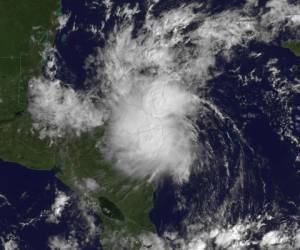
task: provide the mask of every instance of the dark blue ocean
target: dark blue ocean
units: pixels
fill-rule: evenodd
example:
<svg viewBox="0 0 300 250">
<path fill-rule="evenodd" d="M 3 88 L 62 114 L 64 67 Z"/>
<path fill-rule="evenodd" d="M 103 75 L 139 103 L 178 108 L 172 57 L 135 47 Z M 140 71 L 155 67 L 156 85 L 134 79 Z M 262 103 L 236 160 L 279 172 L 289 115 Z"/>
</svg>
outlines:
<svg viewBox="0 0 300 250">
<path fill-rule="evenodd" d="M 280 47 L 281 41 L 295 37 L 286 30 L 281 32 L 269 43 L 254 41 L 247 48 L 236 46 L 233 50 L 233 55 L 230 61 L 218 56 L 216 65 L 210 69 L 211 77 L 207 89 L 199 89 L 199 95 L 214 103 L 227 118 L 222 121 L 210 106 L 203 107 L 204 112 L 197 122 L 199 129 L 199 141 L 206 141 L 213 148 L 211 165 L 206 172 L 193 171 L 189 182 L 179 186 L 168 178 L 161 181 L 153 197 L 154 206 L 149 215 L 159 235 L 163 235 L 165 231 L 174 230 L 184 237 L 186 228 L 185 222 L 187 218 L 203 218 L 199 223 L 206 225 L 221 219 L 216 217 L 220 207 L 225 208 L 222 223 L 234 224 L 239 220 L 251 217 L 255 218 L 258 214 L 269 213 L 276 219 L 266 222 L 265 228 L 254 237 L 258 237 L 271 230 L 275 230 L 282 224 L 294 223 L 299 214 L 300 200 L 300 184 L 298 152 L 297 145 L 284 134 L 288 130 L 293 136 L 300 138 L 299 110 L 300 102 L 300 94 L 290 92 L 300 75 L 300 59 L 287 49 Z M 17 164 L 0 161 L 0 194 L 7 199 L 0 198 L 0 237 L 4 238 L 14 234 L 23 249 L 47 249 L 49 236 L 69 234 L 71 224 L 78 219 L 75 215 L 78 208 L 75 197 L 70 206 L 73 212 L 64 214 L 59 224 L 48 224 L 41 215 L 43 211 L 51 209 L 58 189 L 72 196 L 71 191 L 59 181 L 51 171 L 33 171 Z M 92 86 L 83 84 L 87 78 L 95 73 L 93 68 L 85 71 L 84 66 L 86 58 L 95 52 L 96 47 L 105 46 L 105 37 L 98 37 L 86 31 L 90 24 L 100 26 L 105 14 L 103 5 L 89 1 L 62 0 L 62 10 L 64 14 L 70 14 L 70 18 L 66 26 L 58 32 L 55 42 L 60 67 L 56 76 L 76 89 L 88 89 Z M 132 5 L 137 3 L 140 7 L 141 11 L 135 20 L 135 30 L 139 29 L 143 24 L 146 9 L 144 1 L 115 1 L 112 8 L 112 14 L 105 24 L 103 35 L 107 35 L 117 21 L 114 17 L 117 7 L 128 3 Z M 219 13 L 227 9 L 241 7 L 246 1 L 212 1 L 202 10 L 211 13 Z M 158 16 L 162 12 L 171 8 L 177 8 L 181 1 L 161 1 L 154 9 L 154 14 Z M 280 73 L 275 77 L 267 64 L 271 59 Z M 84 249 L 100 249 L 99 243 L 92 242 Z M 258 8 L 263 8 L 267 1 L 259 1 Z M 39 218 L 34 222 L 22 227 L 32 218 Z M 79 226 L 78 237 L 85 233 Z M 286 88 L 286 95 L 282 96 L 279 91 Z M 72 33 L 73 26 L 78 28 Z M 253 57 L 254 53 L 262 56 Z"/>
<path fill-rule="evenodd" d="M 207 223 L 205 218 L 216 219 L 214 215 L 222 205 L 226 207 L 224 222 L 235 224 L 239 219 L 251 217 L 272 211 L 280 217 L 270 228 L 275 227 L 299 213 L 300 193 L 299 160 L 297 162 L 298 146 L 283 133 L 288 130 L 296 137 L 300 138 L 300 124 L 296 117 L 299 116 L 300 94 L 289 92 L 284 96 L 280 96 L 280 90 L 293 87 L 300 75 L 300 59 L 287 49 L 281 47 L 281 42 L 287 39 L 295 39 L 295 35 L 287 30 L 281 30 L 270 43 L 255 41 L 251 42 L 248 47 L 236 46 L 233 50 L 232 60 L 228 61 L 220 55 L 216 57 L 216 63 L 210 70 L 211 78 L 206 89 L 199 89 L 199 95 L 215 104 L 227 118 L 223 122 L 210 107 L 203 107 L 204 113 L 197 123 L 200 131 L 199 142 L 206 141 L 213 149 L 210 170 L 200 174 L 197 170 L 193 171 L 189 182 L 180 187 L 168 178 L 161 181 L 154 195 L 154 207 L 150 213 L 150 217 L 160 235 L 171 228 L 184 234 L 184 220 L 193 215 L 203 218 L 203 224 Z M 143 25 L 147 6 L 146 1 L 113 1 L 110 18 L 105 22 L 103 30 L 104 36 L 98 37 L 86 31 L 89 25 L 101 26 L 105 13 L 105 7 L 101 2 L 62 0 L 63 12 L 70 15 L 69 23 L 57 34 L 56 45 L 62 66 L 58 71 L 58 77 L 77 89 L 88 89 L 92 86 L 81 84 L 92 74 L 95 69 L 84 70 L 84 62 L 89 55 L 94 54 L 96 48 L 105 46 L 105 39 L 117 22 L 122 22 L 115 15 L 119 6 L 129 4 L 132 8 L 136 3 L 141 11 L 134 18 L 133 38 Z M 242 0 L 224 1 L 203 1 L 202 12 L 214 14 L 236 8 L 241 8 L 247 2 Z M 157 17 L 165 11 L 180 7 L 182 1 L 171 0 L 158 2 L 151 11 Z M 253 12 L 254 16 L 266 8 L 267 0 L 260 0 Z M 268 64 L 271 60 L 280 73 L 274 76 Z M 175 208 L 184 202 L 181 210 Z M 75 32 L 70 32 L 74 26 L 78 27 Z M 189 4 L 194 1 L 184 1 Z M 224 155 L 228 161 L 223 161 Z M 239 184 L 242 178 L 243 183 Z"/>
<path fill-rule="evenodd" d="M 15 163 L 0 161 L 0 243 L 0 249 L 4 249 L 4 244 L 12 240 L 18 245 L 16 249 L 25 250 L 31 250 L 50 249 L 49 244 L 52 237 L 67 239 L 72 235 L 80 242 L 84 242 L 87 237 L 88 228 L 82 211 L 79 205 L 79 199 L 61 181 L 57 179 L 53 171 L 42 171 L 32 170 Z M 48 222 L 49 215 L 56 198 L 61 191 L 69 197 L 68 203 L 63 210 L 62 214 L 57 223 Z M 101 249 L 100 242 L 100 235 L 98 234 L 91 238 L 90 242 L 82 246 L 82 249 Z M 93 214 L 89 211 L 85 211 L 95 219 L 96 225 L 100 226 L 100 220 Z"/>
</svg>

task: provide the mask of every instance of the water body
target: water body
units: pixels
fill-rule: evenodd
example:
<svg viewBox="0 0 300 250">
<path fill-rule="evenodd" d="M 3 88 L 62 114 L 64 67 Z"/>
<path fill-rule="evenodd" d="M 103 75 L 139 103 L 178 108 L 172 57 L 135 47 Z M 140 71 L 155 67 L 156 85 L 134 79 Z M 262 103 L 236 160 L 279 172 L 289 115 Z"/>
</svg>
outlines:
<svg viewBox="0 0 300 250">
<path fill-rule="evenodd" d="M 57 179 L 53 171 L 42 171 L 32 170 L 15 163 L 0 161 L 0 249 L 4 249 L 9 246 L 16 246 L 16 249 L 30 249 L 34 250 L 41 249 L 53 249 L 54 246 L 66 246 L 67 242 L 74 249 L 97 249 L 101 249 L 99 232 L 90 235 L 87 217 L 92 218 L 94 225 L 100 226 L 100 220 L 93 214 L 81 206 L 79 200 L 61 181 Z M 61 202 L 60 213 L 53 207 L 59 208 L 59 200 L 67 200 L 67 202 Z M 88 238 L 88 242 L 84 241 Z"/>
<path fill-rule="evenodd" d="M 279 229 L 282 224 L 299 226 L 300 186 L 298 157 L 299 147 L 293 138 L 300 138 L 299 109 L 299 91 L 294 91 L 300 74 L 300 60 L 288 50 L 280 47 L 279 42 L 294 35 L 281 31 L 270 44 L 254 41 L 247 47 L 238 46 L 232 51 L 233 55 L 230 61 L 216 55 L 217 62 L 211 69 L 211 78 L 206 89 L 199 90 L 199 95 L 211 101 L 226 119 L 221 118 L 210 105 L 204 106 L 197 125 L 199 129 L 199 143 L 205 145 L 207 152 L 203 169 L 194 169 L 189 182 L 179 186 L 170 179 L 163 180 L 154 195 L 154 207 L 149 216 L 155 225 L 158 233 L 163 236 L 165 232 L 174 231 L 184 238 L 187 234 L 187 225 L 193 224 L 201 225 L 205 228 L 233 225 L 242 220 L 256 221 L 257 216 L 271 215 L 272 219 L 262 220 L 266 227 L 253 229 L 249 234 L 253 241 L 260 241 L 264 234 L 270 231 Z M 90 85 L 83 85 L 89 74 L 83 67 L 86 59 L 99 46 L 103 46 L 105 41 L 88 31 L 91 24 L 99 27 L 104 19 L 104 6 L 88 1 L 75 3 L 70 0 L 62 0 L 63 13 L 70 15 L 68 23 L 57 35 L 56 42 L 61 66 L 58 71 L 58 77 L 75 88 L 89 89 Z M 203 11 L 210 13 L 217 13 L 242 6 L 247 1 L 230 1 L 224 4 L 217 1 L 206 1 L 211 4 L 204 4 Z M 156 16 L 171 8 L 179 8 L 181 1 L 160 1 L 153 10 Z M 108 35 L 110 30 L 118 20 L 114 19 L 114 13 L 118 6 L 123 6 L 130 1 L 117 1 L 113 3 L 111 16 L 105 23 L 104 33 Z M 141 10 L 140 15 L 135 20 L 137 27 L 143 23 L 143 1 L 136 1 Z M 264 6 L 267 1 L 258 1 L 258 8 Z M 76 26 L 76 31 L 70 32 Z"/>
<path fill-rule="evenodd" d="M 297 85 L 300 72 L 300 59 L 288 50 L 280 47 L 257 42 L 252 42 L 248 48 L 237 47 L 234 51 L 235 55 L 229 62 L 220 58 L 213 70 L 220 73 L 209 81 L 210 88 L 201 93 L 211 99 L 226 119 L 221 119 L 211 108 L 203 109 L 205 113 L 198 123 L 200 130 L 199 140 L 205 141 L 207 153 L 213 157 L 208 159 L 206 168 L 202 171 L 194 170 L 189 181 L 180 186 L 168 179 L 162 181 L 154 196 L 154 207 L 150 214 L 151 219 L 160 235 L 173 230 L 183 237 L 187 236 L 187 224 L 202 225 L 204 231 L 216 227 L 230 227 L 243 221 L 252 222 L 268 214 L 268 219 L 262 219 L 264 227 L 254 226 L 249 231 L 246 240 L 259 242 L 267 232 L 286 227 L 284 230 L 292 232 L 295 228 L 299 228 L 300 187 L 299 164 L 297 157 L 299 150 L 299 144 L 292 138 L 300 138 L 299 109 L 300 94 L 292 89 Z M 257 243 L 253 243 L 253 247 L 257 247 Z M 295 249 L 290 246 L 285 249 Z"/>
</svg>

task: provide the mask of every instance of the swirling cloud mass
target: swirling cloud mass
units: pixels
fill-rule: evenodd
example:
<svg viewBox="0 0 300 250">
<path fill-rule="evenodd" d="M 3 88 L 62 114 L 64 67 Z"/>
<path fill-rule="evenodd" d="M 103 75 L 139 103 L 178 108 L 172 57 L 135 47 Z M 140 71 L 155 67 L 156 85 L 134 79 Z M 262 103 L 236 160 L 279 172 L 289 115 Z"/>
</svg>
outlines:
<svg viewBox="0 0 300 250">
<path fill-rule="evenodd" d="M 107 124 L 104 138 L 98 145 L 99 149 L 104 152 L 108 160 L 112 161 L 118 169 L 131 176 L 154 179 L 164 174 L 172 175 L 177 180 L 187 180 L 192 166 L 199 164 L 199 152 L 205 150 L 198 142 L 198 138 L 196 120 L 201 108 L 201 90 L 206 88 L 207 82 L 212 76 L 210 68 L 215 65 L 216 57 L 221 55 L 229 61 L 232 49 L 236 46 L 245 46 L 254 39 L 268 42 L 276 35 L 277 27 L 282 26 L 296 27 L 300 22 L 297 14 L 298 8 L 284 1 L 274 0 L 268 3 L 269 11 L 262 13 L 260 18 L 252 17 L 252 9 L 256 7 L 254 2 L 250 1 L 241 9 L 228 10 L 211 15 L 200 11 L 201 4 L 183 5 L 179 8 L 167 11 L 157 16 L 151 12 L 155 3 L 150 4 L 143 27 L 137 32 L 133 24 L 135 15 L 140 12 L 138 6 L 119 8 L 115 16 L 123 21 L 120 24 L 116 23 L 114 29 L 109 34 L 104 48 L 99 48 L 97 53 L 88 58 L 87 65 L 91 64 L 98 65 L 95 89 L 87 92 L 77 92 L 70 88 L 65 87 L 58 80 L 38 78 L 31 81 L 30 90 L 31 100 L 29 109 L 35 119 L 42 136 L 61 136 L 70 129 L 79 134 L 84 131 Z M 101 97 L 94 94 L 99 90 L 105 94 Z M 107 19 L 110 12 L 108 4 Z M 101 33 L 103 28 L 99 28 L 98 32 Z"/>
</svg>

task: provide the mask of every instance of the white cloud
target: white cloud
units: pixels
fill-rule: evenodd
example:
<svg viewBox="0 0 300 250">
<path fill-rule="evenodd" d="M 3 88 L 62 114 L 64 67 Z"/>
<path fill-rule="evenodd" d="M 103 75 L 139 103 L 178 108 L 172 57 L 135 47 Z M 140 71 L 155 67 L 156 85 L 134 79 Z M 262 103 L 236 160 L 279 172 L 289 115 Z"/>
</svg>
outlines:
<svg viewBox="0 0 300 250">
<path fill-rule="evenodd" d="M 104 150 L 109 159 L 114 161 L 115 166 L 130 176 L 147 177 L 153 178 L 165 173 L 172 175 L 177 179 L 182 180 L 188 179 L 190 168 L 197 159 L 197 130 L 194 122 L 200 102 L 193 90 L 199 81 L 203 83 L 208 77 L 208 68 L 214 64 L 215 55 L 223 51 L 227 51 L 233 46 L 241 42 L 245 33 L 254 29 L 252 21 L 238 16 L 234 13 L 226 13 L 226 15 L 209 18 L 197 29 L 188 35 L 190 41 L 196 47 L 190 48 L 184 44 L 180 45 L 184 39 L 183 30 L 187 25 L 203 16 L 202 14 L 196 15 L 192 10 L 192 6 L 187 6 L 180 9 L 173 10 L 156 19 L 148 14 L 145 26 L 146 30 L 135 39 L 131 38 L 131 24 L 112 34 L 105 50 L 100 52 L 101 58 L 105 64 L 105 73 L 108 79 L 111 91 L 106 95 L 112 114 L 109 120 L 108 127 L 104 143 L 100 144 L 100 149 Z"/>
<path fill-rule="evenodd" d="M 265 250 L 287 250 L 285 249 L 295 250 L 299 248 L 299 230 L 297 231 L 290 230 L 294 225 L 289 228 L 290 225 L 279 225 L 275 231 L 263 232 L 265 224 L 263 222 L 266 217 L 260 217 L 260 219 L 251 221 L 249 220 L 240 222 L 234 225 L 221 226 L 217 225 L 210 227 L 198 224 L 190 225 L 184 238 L 180 237 L 176 232 L 165 232 L 163 237 L 160 237 L 154 234 L 149 233 L 140 235 L 140 239 L 143 245 L 144 249 L 167 250 L 171 249 L 182 250 L 209 250 L 214 249 L 239 250 L 250 249 L 252 247 L 259 247 Z M 252 237 L 254 232 L 257 237 Z M 216 248 L 212 248 L 213 245 Z"/>
<path fill-rule="evenodd" d="M 270 9 L 261 16 L 261 20 L 260 25 L 263 29 L 267 29 L 262 32 L 264 40 L 269 41 L 278 34 L 280 30 L 287 26 L 292 27 L 296 27 L 300 25 L 299 18 L 300 9 L 300 5 L 289 4 L 287 0 L 271 0 L 266 3 L 266 7 Z"/>
<path fill-rule="evenodd" d="M 160 238 L 157 234 L 151 233 L 144 233 L 139 236 L 139 239 L 142 245 L 140 250 L 170 250 L 170 249 L 165 242 L 164 239 Z"/>
<path fill-rule="evenodd" d="M 267 233 L 263 236 L 263 237 L 260 243 L 260 244 L 262 247 L 267 246 L 265 247 L 276 245 L 280 245 L 284 244 L 288 242 L 288 237 L 285 235 L 281 235 L 283 234 L 279 231 L 271 231 Z"/>
<path fill-rule="evenodd" d="M 299 248 L 300 250 L 300 229 L 299 229 L 296 234 L 294 241 L 295 241 L 294 244 L 295 248 Z"/>
<path fill-rule="evenodd" d="M 3 195 L 0 193 L 0 208 L 3 206 L 11 206 L 11 204 L 7 198 Z"/>
<path fill-rule="evenodd" d="M 84 181 L 86 188 L 90 191 L 97 191 L 100 187 L 98 183 L 96 182 L 97 181 L 91 178 L 85 178 Z"/>
<path fill-rule="evenodd" d="M 187 178 L 189 173 L 188 169 L 195 159 L 195 153 L 193 148 L 196 143 L 196 132 L 191 120 L 185 116 L 192 115 L 197 103 L 197 98 L 190 93 L 182 90 L 173 83 L 167 83 L 168 79 L 158 79 L 147 86 L 139 87 L 118 100 L 112 110 L 112 117 L 110 121 L 109 129 L 106 135 L 106 153 L 113 159 L 117 159 L 115 163 L 118 168 L 130 175 L 134 175 L 142 177 L 151 176 L 167 172 L 174 175 L 179 178 Z"/>
<path fill-rule="evenodd" d="M 300 6 L 296 4 L 289 4 L 288 0 L 271 0 L 266 3 L 266 7 L 271 9 L 263 15 L 262 18 L 263 21 L 268 21 L 271 23 L 278 23 L 283 21 L 287 21 L 290 22 L 286 25 L 291 25 L 290 21 L 295 22 L 297 22 L 299 15 Z"/>
<path fill-rule="evenodd" d="M 42 137 L 49 136 L 62 136 L 69 130 L 73 130 L 78 134 L 96 127 L 103 125 L 103 121 L 105 114 L 100 103 L 93 103 L 93 102 L 90 96 L 81 94 L 70 88 L 64 87 L 59 80 L 50 81 L 43 78 L 35 78 L 30 81 L 29 87 L 30 91 L 30 99 L 29 110 L 36 122 L 37 128 L 42 130 L 40 132 Z"/>
<path fill-rule="evenodd" d="M 49 242 L 48 245 L 51 250 L 80 250 L 79 245 L 75 238 L 66 239 L 61 236 L 53 236 L 49 238 Z"/>
<path fill-rule="evenodd" d="M 13 239 L 9 239 L 8 241 L 4 242 L 4 246 L 3 244 L 4 250 L 18 250 L 19 248 L 19 246 L 17 242 Z"/>
<path fill-rule="evenodd" d="M 63 192 L 59 191 L 55 199 L 54 203 L 51 208 L 51 212 L 47 220 L 48 221 L 54 223 L 58 223 L 64 209 L 68 202 L 70 198 Z"/>
<path fill-rule="evenodd" d="M 186 250 L 205 250 L 207 247 L 206 243 L 203 240 L 199 239 L 194 239 L 188 243 Z"/>
<path fill-rule="evenodd" d="M 92 239 L 96 237 L 99 237 L 101 228 L 100 229 L 97 225 L 96 217 L 92 214 L 90 212 L 93 205 L 92 203 L 87 200 L 81 200 L 79 204 L 80 205 L 79 208 L 82 216 L 84 220 L 86 233 L 87 237 L 86 238 L 86 242 L 89 242 L 91 238 Z"/>
<path fill-rule="evenodd" d="M 210 101 L 199 98 L 198 88 L 205 87 L 210 76 L 209 68 L 215 65 L 216 56 L 221 54 L 229 60 L 234 46 L 247 46 L 248 42 L 255 39 L 268 42 L 278 35 L 279 30 L 285 27 L 299 27 L 300 7 L 290 4 L 285 0 L 272 0 L 267 3 L 269 10 L 256 17 L 246 12 L 258 2 L 249 0 L 247 8 L 242 10 L 234 9 L 211 15 L 193 11 L 192 5 L 169 11 L 155 18 L 148 12 L 143 30 L 133 40 L 131 36 L 132 26 L 132 16 L 138 12 L 137 6 L 131 11 L 128 6 L 118 10 L 119 15 L 126 16 L 125 21 L 111 33 L 106 45 L 95 58 L 89 57 L 89 63 L 95 63 L 98 73 L 98 87 L 105 96 L 95 98 L 90 94 L 64 87 L 62 83 L 54 78 L 56 59 L 52 56 L 47 66 L 48 81 L 42 77 L 33 79 L 30 83 L 30 93 L 31 99 L 29 109 L 42 136 L 56 137 L 65 135 L 71 129 L 76 135 L 107 123 L 104 139 L 98 145 L 108 159 L 115 163 L 115 167 L 129 176 L 143 178 L 155 179 L 166 173 L 181 181 L 188 179 L 191 167 L 199 158 L 196 152 L 205 151 L 197 142 L 197 129 L 194 121 L 200 112 L 199 106 Z M 261 224 L 243 222 L 236 225 L 229 225 L 225 228 L 206 228 L 200 227 L 189 231 L 185 239 L 178 238 L 174 233 L 172 240 L 177 242 L 183 250 L 208 249 L 211 243 L 226 249 L 243 249 L 251 243 L 272 249 L 276 245 L 277 249 L 287 247 L 287 241 L 293 242 L 294 246 L 300 247 L 300 233 L 288 235 L 284 230 L 269 231 L 254 243 L 247 238 L 248 229 L 259 232 Z M 145 249 L 168 249 L 168 237 L 161 238 L 153 234 L 142 234 L 141 239 Z M 76 249 L 76 243 L 59 237 L 52 237 L 49 242 L 53 249 L 59 245 L 64 249 Z M 90 235 L 95 235 L 97 232 L 93 218 L 86 213 L 85 217 L 89 225 Z M 92 179 L 86 179 L 84 186 L 92 191 L 99 187 Z M 198 22 L 198 27 L 188 32 L 184 31 L 191 22 Z M 112 3 L 106 0 L 109 15 Z M 273 67 L 271 69 L 275 77 L 278 72 Z"/>
<path fill-rule="evenodd" d="M 70 14 L 63 14 L 65 15 L 60 15 L 58 18 L 58 23 L 59 25 L 58 29 L 63 29 L 66 25 L 69 20 L 70 16 Z"/>
<path fill-rule="evenodd" d="M 237 45 L 244 46 L 253 39 L 268 41 L 276 35 L 279 28 L 288 25 L 293 26 L 298 25 L 298 8 L 286 1 L 272 0 L 267 3 L 268 10 L 258 18 L 247 12 L 257 1 L 248 1 L 247 8 L 240 10 L 236 9 L 224 11 L 213 16 L 194 10 L 195 5 L 183 5 L 177 9 L 166 12 L 157 17 L 148 12 L 143 30 L 139 32 L 136 38 L 131 37 L 133 15 L 139 12 L 137 5 L 131 9 L 127 6 L 118 9 L 118 16 L 124 16 L 124 21 L 112 31 L 104 49 L 99 52 L 98 58 L 89 57 L 88 62 L 96 61 L 98 75 L 98 86 L 105 95 L 94 102 L 89 93 L 85 93 L 65 87 L 50 74 L 51 81 L 40 78 L 33 79 L 30 84 L 31 103 L 29 107 L 42 137 L 63 136 L 69 129 L 79 134 L 107 123 L 106 135 L 99 147 L 110 160 L 114 162 L 116 167 L 131 176 L 155 178 L 166 172 L 178 179 L 184 180 L 188 178 L 191 166 L 198 160 L 196 153 L 198 147 L 195 120 L 201 101 L 197 90 L 206 84 L 210 76 L 209 68 L 215 65 L 216 56 L 222 54 L 225 58 L 230 59 L 232 48 Z M 198 27 L 187 32 L 186 27 L 193 22 L 198 23 Z M 52 60 L 48 68 L 52 68 L 56 60 Z M 106 4 L 109 10 L 112 3 L 106 0 Z"/>
</svg>

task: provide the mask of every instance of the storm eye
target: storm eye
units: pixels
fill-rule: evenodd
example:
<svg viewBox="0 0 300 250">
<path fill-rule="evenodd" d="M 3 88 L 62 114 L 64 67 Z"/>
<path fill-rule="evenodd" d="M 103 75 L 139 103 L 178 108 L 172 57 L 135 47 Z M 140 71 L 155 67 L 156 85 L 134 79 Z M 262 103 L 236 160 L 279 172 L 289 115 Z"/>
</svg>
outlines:
<svg viewBox="0 0 300 250">
<path fill-rule="evenodd" d="M 155 77 L 158 73 L 159 67 L 154 65 L 152 66 L 148 66 L 142 67 L 139 71 L 139 73 L 148 77 Z"/>
<path fill-rule="evenodd" d="M 85 202 L 99 213 L 103 221 L 103 233 L 100 237 L 105 249 L 126 249 L 145 248 L 158 250 L 231 249 L 241 248 L 284 249 L 300 248 L 300 233 L 298 209 L 300 184 L 298 172 L 300 147 L 299 134 L 299 103 L 300 7 L 292 0 L 209 0 L 205 1 L 165 0 L 132 0 L 128 1 L 100 0 L 83 1 L 65 0 L 61 2 L 63 15 L 57 16 L 58 34 L 54 44 L 49 43 L 44 54 L 44 74 L 30 80 L 29 109 L 32 119 L 26 115 L 26 88 L 22 87 L 26 78 L 36 70 L 25 73 L 34 59 L 31 54 L 45 47 L 38 43 L 25 53 L 0 53 L 0 61 L 6 77 L 0 88 L 0 113 L 14 111 L 7 119 L 0 120 L 0 154 L 36 166 L 35 161 L 41 161 L 41 167 L 48 168 L 52 163 L 61 167 L 57 175 L 83 196 Z M 76 250 L 85 249 L 80 245 L 90 240 L 84 235 L 78 240 L 79 247 L 52 247 Z M 12 9 L 30 7 L 21 3 L 31 0 L 23 0 Z M 90 230 L 84 225 L 83 231 L 93 235 L 93 222 Z M 13 38 L 7 43 L 15 46 L 20 41 Z M 16 71 L 16 75 L 9 80 L 9 71 Z M 42 26 L 35 26 L 32 30 L 38 31 Z M 3 237 L 0 230 L 0 246 Z"/>
</svg>

